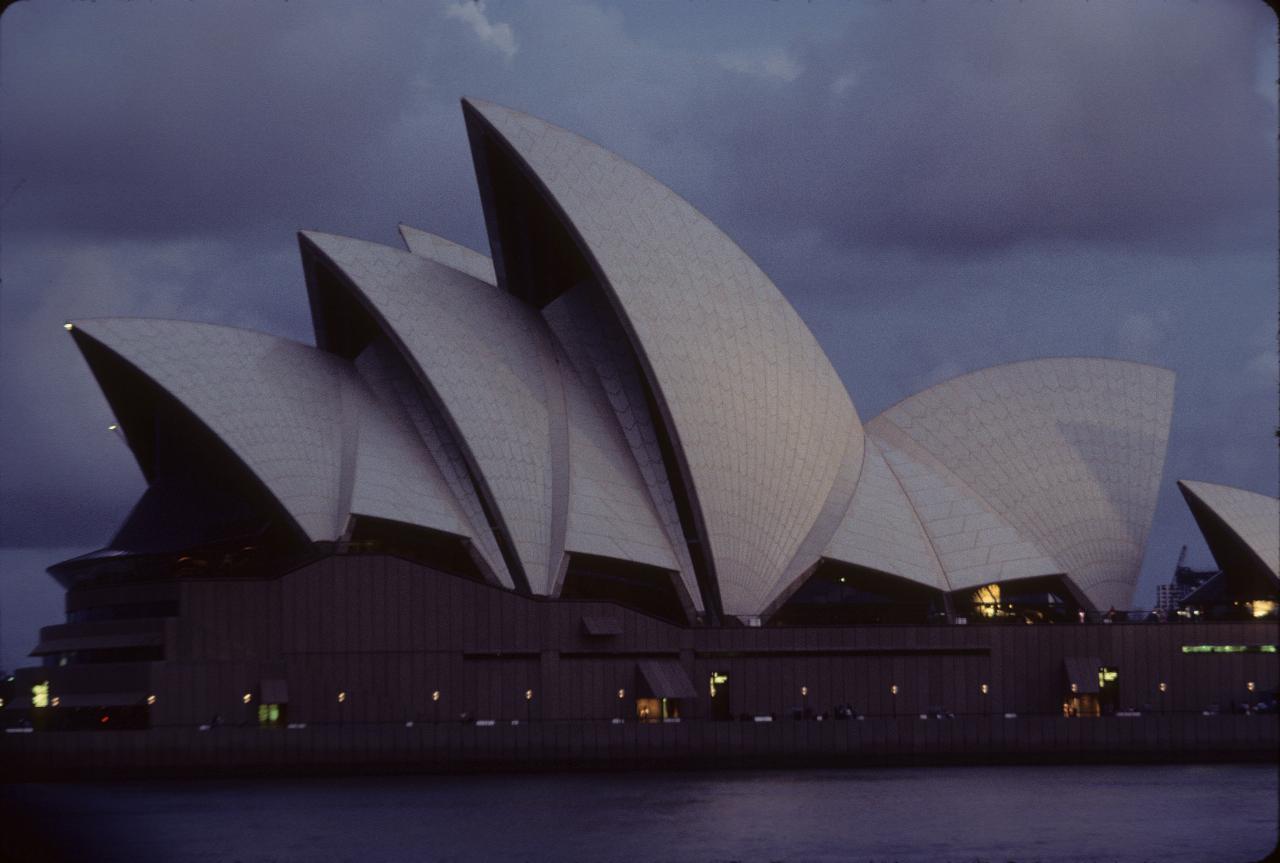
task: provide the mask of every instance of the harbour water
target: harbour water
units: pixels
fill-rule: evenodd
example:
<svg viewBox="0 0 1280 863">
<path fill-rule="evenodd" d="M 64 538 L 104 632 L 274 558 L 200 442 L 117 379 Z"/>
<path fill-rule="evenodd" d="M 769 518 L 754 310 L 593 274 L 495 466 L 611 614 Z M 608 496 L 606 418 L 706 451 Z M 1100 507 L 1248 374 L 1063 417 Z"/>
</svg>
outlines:
<svg viewBox="0 0 1280 863">
<path fill-rule="evenodd" d="M 1277 770 L 1269 765 L 937 768 L 736 772 L 425 776 L 137 782 L 10 786 L 3 791 L 10 838 L 15 825 L 56 858 L 113 861 L 192 861 L 196 863 L 300 863 L 456 861 L 972 861 L 1164 861 L 1168 863 L 1241 863 L 1263 859 L 1277 842 Z"/>
</svg>

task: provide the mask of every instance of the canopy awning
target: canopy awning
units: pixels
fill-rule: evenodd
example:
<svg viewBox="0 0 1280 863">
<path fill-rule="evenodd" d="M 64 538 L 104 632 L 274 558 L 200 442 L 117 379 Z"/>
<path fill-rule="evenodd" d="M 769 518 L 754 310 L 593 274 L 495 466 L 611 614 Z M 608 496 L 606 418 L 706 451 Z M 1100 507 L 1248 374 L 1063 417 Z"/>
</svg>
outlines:
<svg viewBox="0 0 1280 863">
<path fill-rule="evenodd" d="M 622 635 L 622 622 L 615 617 L 591 616 L 583 616 L 582 621 L 583 629 L 588 636 L 599 637 Z"/>
<path fill-rule="evenodd" d="M 1095 656 L 1088 657 L 1067 657 L 1064 661 L 1068 684 L 1075 687 L 1074 692 L 1080 694 L 1099 693 L 1099 669 L 1102 665 L 1101 660 Z"/>
<path fill-rule="evenodd" d="M 637 669 L 641 677 L 652 693 L 653 697 L 680 699 L 697 697 L 696 691 L 683 667 L 674 659 L 646 659 L 637 661 Z"/>
<path fill-rule="evenodd" d="M 280 679 L 263 679 L 261 683 L 260 700 L 262 704 L 287 704 L 289 700 L 287 681 Z"/>
</svg>

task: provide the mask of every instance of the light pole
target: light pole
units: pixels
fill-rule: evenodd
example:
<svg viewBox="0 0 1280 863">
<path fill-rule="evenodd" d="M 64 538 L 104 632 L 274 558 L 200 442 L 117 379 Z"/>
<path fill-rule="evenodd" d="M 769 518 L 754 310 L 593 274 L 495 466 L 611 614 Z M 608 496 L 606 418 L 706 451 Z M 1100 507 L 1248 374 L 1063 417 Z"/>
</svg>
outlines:
<svg viewBox="0 0 1280 863">
<path fill-rule="evenodd" d="M 802 697 L 802 719 L 808 719 L 808 714 L 807 703 L 808 689 L 807 685 L 802 685 L 800 689 Z"/>
<path fill-rule="evenodd" d="M 441 696 L 441 692 L 438 690 L 433 690 L 431 694 L 431 699 L 433 703 L 433 722 L 439 723 L 439 703 Z"/>
<path fill-rule="evenodd" d="M 524 695 L 526 702 L 526 721 L 531 724 L 531 707 L 534 694 L 532 689 L 526 689 Z"/>
<path fill-rule="evenodd" d="M 896 699 L 899 689 L 897 685 L 893 684 L 890 688 L 891 697 L 892 713 L 893 716 L 896 720 Z"/>
<path fill-rule="evenodd" d="M 620 722 L 623 718 L 623 705 L 626 693 L 624 688 L 618 688 L 617 693 L 618 704 L 617 711 L 617 717 Z"/>
<path fill-rule="evenodd" d="M 1167 683 L 1161 680 L 1158 685 L 1160 704 L 1160 712 L 1163 716 L 1165 712 L 1165 694 L 1167 690 Z"/>
</svg>

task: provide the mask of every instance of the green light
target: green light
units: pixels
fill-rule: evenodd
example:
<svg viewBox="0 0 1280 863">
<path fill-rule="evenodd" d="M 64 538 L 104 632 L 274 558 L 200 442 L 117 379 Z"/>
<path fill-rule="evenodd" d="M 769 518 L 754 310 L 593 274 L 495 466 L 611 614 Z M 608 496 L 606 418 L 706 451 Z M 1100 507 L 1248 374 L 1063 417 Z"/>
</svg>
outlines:
<svg viewBox="0 0 1280 863">
<path fill-rule="evenodd" d="M 1277 653 L 1277 645 L 1182 645 L 1181 652 L 1188 654 L 1204 654 L 1265 653 Z"/>
</svg>

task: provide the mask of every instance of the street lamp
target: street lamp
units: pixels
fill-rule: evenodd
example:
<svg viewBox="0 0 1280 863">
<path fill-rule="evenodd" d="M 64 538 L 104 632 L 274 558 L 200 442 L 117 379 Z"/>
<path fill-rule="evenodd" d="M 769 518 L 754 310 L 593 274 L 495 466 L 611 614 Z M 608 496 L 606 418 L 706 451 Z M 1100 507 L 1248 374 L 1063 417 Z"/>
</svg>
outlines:
<svg viewBox="0 0 1280 863">
<path fill-rule="evenodd" d="M 526 712 L 526 716 L 527 722 L 531 723 L 531 706 L 534 694 L 532 689 L 526 689 L 524 695 L 526 702 L 527 711 Z"/>
<path fill-rule="evenodd" d="M 808 689 L 807 685 L 802 685 L 800 689 L 802 697 L 802 718 L 807 718 L 807 703 Z"/>
<path fill-rule="evenodd" d="M 439 720 L 439 709 L 438 705 L 441 697 L 441 692 L 438 690 L 433 690 L 431 694 L 431 699 L 433 703 L 433 721 L 438 722 Z"/>
<path fill-rule="evenodd" d="M 618 706 L 617 711 L 618 718 L 620 722 L 623 717 L 623 702 L 625 698 L 625 689 L 619 688 L 617 691 Z"/>
<path fill-rule="evenodd" d="M 1158 690 L 1160 694 L 1160 713 L 1164 715 L 1165 709 L 1165 694 L 1167 690 L 1167 682 L 1161 681 L 1158 685 Z"/>
<path fill-rule="evenodd" d="M 899 689 L 896 684 L 892 684 L 890 687 L 892 710 L 892 714 L 896 719 L 896 699 Z"/>
</svg>

